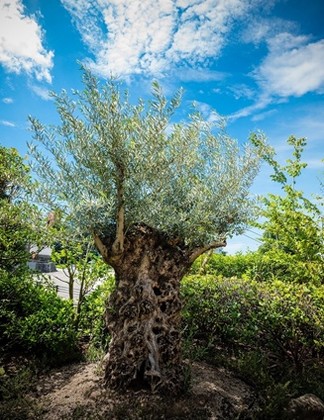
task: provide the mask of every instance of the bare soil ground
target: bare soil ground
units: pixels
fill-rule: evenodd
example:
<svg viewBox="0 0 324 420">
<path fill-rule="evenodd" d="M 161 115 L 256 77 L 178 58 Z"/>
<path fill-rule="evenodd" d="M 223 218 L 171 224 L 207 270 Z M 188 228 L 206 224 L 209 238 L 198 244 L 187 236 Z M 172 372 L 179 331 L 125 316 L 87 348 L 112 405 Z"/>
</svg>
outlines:
<svg viewBox="0 0 324 420">
<path fill-rule="evenodd" d="M 28 418 L 34 418 L 47 420 L 70 419 L 137 419 L 153 420 L 164 419 L 226 419 L 250 419 L 254 417 L 254 413 L 258 410 L 255 396 L 253 390 L 245 383 L 237 379 L 225 369 L 212 367 L 206 364 L 194 362 L 190 365 L 191 379 L 191 385 L 187 393 L 181 397 L 162 397 L 151 394 L 147 391 L 132 391 L 122 394 L 105 389 L 102 382 L 102 370 L 99 364 L 81 363 L 60 368 L 40 376 L 35 389 L 27 396 L 30 402 L 31 410 Z"/>
</svg>

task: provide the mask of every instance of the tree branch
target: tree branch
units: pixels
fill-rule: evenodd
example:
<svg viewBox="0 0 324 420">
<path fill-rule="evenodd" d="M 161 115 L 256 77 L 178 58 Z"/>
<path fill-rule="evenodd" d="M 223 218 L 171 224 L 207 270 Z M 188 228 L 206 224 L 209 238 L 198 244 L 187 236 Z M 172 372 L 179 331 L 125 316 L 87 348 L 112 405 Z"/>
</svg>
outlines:
<svg viewBox="0 0 324 420">
<path fill-rule="evenodd" d="M 225 247 L 227 244 L 226 239 L 225 239 L 221 241 L 215 241 L 205 246 L 194 248 L 196 249 L 192 250 L 189 256 L 189 262 L 192 263 L 201 255 L 207 251 L 218 248 L 223 247 Z"/>
<path fill-rule="evenodd" d="M 117 194 L 118 209 L 117 216 L 116 237 L 114 242 L 112 246 L 112 251 L 114 256 L 118 255 L 123 252 L 124 248 L 124 234 L 125 218 L 124 195 L 124 189 L 122 183 L 121 184 L 118 189 Z"/>
<path fill-rule="evenodd" d="M 108 263 L 109 261 L 109 256 L 107 248 L 103 243 L 101 240 L 98 235 L 94 235 L 94 241 L 97 248 L 100 253 L 105 261 Z"/>
</svg>

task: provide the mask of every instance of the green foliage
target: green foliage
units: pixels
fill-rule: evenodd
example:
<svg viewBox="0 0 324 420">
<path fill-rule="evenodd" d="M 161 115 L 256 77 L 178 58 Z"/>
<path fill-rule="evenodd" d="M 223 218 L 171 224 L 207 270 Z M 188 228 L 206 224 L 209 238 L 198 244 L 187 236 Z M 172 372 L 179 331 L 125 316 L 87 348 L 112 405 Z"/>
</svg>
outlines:
<svg viewBox="0 0 324 420">
<path fill-rule="evenodd" d="M 293 159 L 288 159 L 286 166 L 281 166 L 275 159 L 275 152 L 270 148 L 264 148 L 257 138 L 252 135 L 252 141 L 256 146 L 262 148 L 264 160 L 272 166 L 274 173 L 271 177 L 282 186 L 283 195 L 270 194 L 262 199 L 263 206 L 260 210 L 261 223 L 255 225 L 264 231 L 262 239 L 263 243 L 257 252 L 231 256 L 216 254 L 201 257 L 192 265 L 191 274 L 209 274 L 220 275 L 225 277 L 242 276 L 261 281 L 271 281 L 275 279 L 298 283 L 311 283 L 319 285 L 323 282 L 324 274 L 324 249 L 322 215 L 319 208 L 312 202 L 304 197 L 303 193 L 295 188 L 297 180 L 306 164 L 301 162 L 302 153 L 306 143 L 305 139 L 288 138 L 288 144 L 293 147 Z"/>
<path fill-rule="evenodd" d="M 74 326 L 74 313 L 72 304 L 59 298 L 54 289 L 49 289 L 35 283 L 34 279 L 28 274 L 14 275 L 1 270 L 0 275 L 0 345 L 2 357 L 14 352 L 34 355 L 38 358 L 47 360 L 51 364 L 60 364 L 78 357 L 77 336 Z"/>
<path fill-rule="evenodd" d="M 302 261 L 295 255 L 287 253 L 283 250 L 276 248 L 271 248 L 266 252 L 262 249 L 258 251 L 245 254 L 228 255 L 218 254 L 212 254 L 206 258 L 204 255 L 198 258 L 191 267 L 190 274 L 203 274 L 226 277 L 242 277 L 260 281 L 272 281 L 276 279 L 289 282 L 300 283 L 311 283 L 319 285 L 324 277 L 324 267 L 319 260 L 314 260 Z"/>
<path fill-rule="evenodd" d="M 90 346 L 93 350 L 93 354 L 97 352 L 98 342 L 101 342 L 100 346 L 105 347 L 103 343 L 107 343 L 108 339 L 107 332 L 104 327 L 102 317 L 100 314 L 103 310 L 102 294 L 105 289 L 103 285 L 99 286 L 99 290 L 93 290 L 99 281 L 104 284 L 110 284 L 112 269 L 103 260 L 94 247 L 93 238 L 86 234 L 80 235 L 76 235 L 71 227 L 68 223 L 63 224 L 61 219 L 60 223 L 56 223 L 50 228 L 51 238 L 53 245 L 51 258 L 58 268 L 61 268 L 67 277 L 69 293 L 69 300 L 74 301 L 74 285 L 78 283 L 79 289 L 77 299 L 75 319 L 75 328 L 79 331 L 79 335 L 83 340 L 86 335 L 92 340 Z M 107 337 L 102 337 L 105 331 Z M 101 297 L 96 300 L 97 296 Z"/>
<path fill-rule="evenodd" d="M 23 192 L 29 182 L 29 169 L 23 162 L 16 149 L 11 148 L 7 148 L 0 146 L 0 268 L 7 270 L 15 270 L 20 269 L 26 264 L 28 257 L 28 252 L 27 250 L 29 242 L 36 240 L 36 234 L 31 221 L 35 212 L 35 208 L 27 204 L 22 198 Z"/>
<path fill-rule="evenodd" d="M 123 231 L 133 224 L 144 223 L 196 246 L 206 244 L 242 230 L 251 212 L 248 190 L 258 171 L 260 158 L 254 147 L 248 144 L 243 152 L 235 140 L 231 139 L 222 129 L 214 136 L 212 128 L 198 113 L 194 113 L 186 124 L 172 124 L 172 118 L 182 98 L 179 91 L 169 102 L 164 96 L 158 84 L 154 83 L 152 89 L 152 99 L 146 103 L 140 100 L 137 105 L 130 104 L 127 93 L 122 94 L 117 82 L 111 80 L 102 87 L 97 79 L 88 71 L 84 70 L 84 91 L 73 91 L 74 101 L 64 92 L 54 96 L 62 124 L 57 127 L 46 127 L 32 117 L 31 122 L 36 142 L 29 147 L 40 181 L 38 195 L 40 200 L 46 201 L 50 208 L 61 207 L 63 211 L 68 207 L 77 228 L 93 231 L 99 235 L 116 236 L 116 225 L 124 227 Z M 54 164 L 46 156 L 42 147 L 46 149 Z M 263 135 L 255 135 L 262 144 Z"/>
<path fill-rule="evenodd" d="M 286 363 L 297 373 L 303 373 L 306 368 L 308 363 L 315 362 L 324 354 L 324 288 L 310 285 L 297 285 L 286 283 L 277 280 L 272 282 L 266 287 L 259 288 L 259 293 L 258 310 L 253 315 L 252 322 L 254 322 L 258 328 L 257 338 L 261 347 L 267 349 L 272 356 L 275 355 L 278 367 L 280 370 L 280 363 Z"/>
<path fill-rule="evenodd" d="M 27 245 L 34 235 L 30 225 L 27 221 L 26 223 L 28 210 L 24 204 L 19 205 L 14 205 L 6 200 L 0 200 L 0 268 L 7 270 L 12 270 L 16 269 L 27 262 L 28 258 L 28 254 Z"/>
<path fill-rule="evenodd" d="M 191 334 L 197 334 L 197 338 L 201 339 L 208 342 L 210 339 L 217 340 L 233 345 L 239 340 L 243 340 L 242 333 L 248 336 L 252 333 L 248 324 L 244 330 L 242 323 L 248 320 L 248 314 L 251 309 L 249 305 L 245 305 L 246 302 L 252 302 L 255 297 L 255 289 L 249 284 L 235 278 L 231 279 L 227 279 L 220 277 L 216 278 L 212 275 L 206 276 L 188 276 L 182 283 L 182 291 L 185 304 L 183 315 L 185 321 L 186 327 Z"/>
<path fill-rule="evenodd" d="M 306 142 L 304 138 L 298 139 L 292 136 L 288 140 L 288 144 L 293 147 L 293 159 L 287 159 L 287 166 L 281 166 L 275 159 L 275 151 L 269 150 L 262 156 L 270 165 L 274 172 L 272 179 L 281 185 L 283 195 L 270 194 L 263 199 L 263 206 L 260 211 L 260 215 L 263 221 L 256 225 L 265 231 L 262 238 L 263 244 L 258 251 L 265 256 L 265 265 L 269 268 L 268 261 L 272 261 L 271 268 L 273 275 L 283 280 L 302 282 L 313 282 L 319 285 L 324 279 L 324 248 L 323 215 L 318 207 L 304 196 L 303 192 L 296 189 L 297 179 L 307 164 L 300 161 Z M 259 275 L 265 279 L 270 278 L 267 270 Z M 258 139 L 252 139 L 257 147 L 259 143 Z"/>
<path fill-rule="evenodd" d="M 284 251 L 278 248 L 274 248 L 264 252 L 261 250 L 255 253 L 255 261 L 256 263 L 247 270 L 246 275 L 251 278 L 261 281 L 271 281 L 274 279 L 278 279 L 285 282 L 304 283 L 312 283 L 316 285 L 319 285 L 323 283 L 324 273 L 324 268 L 320 258 L 310 261 L 301 261 L 296 255 L 288 254 Z"/>
<path fill-rule="evenodd" d="M 37 243 L 39 232 L 35 227 L 34 222 L 38 220 L 38 211 L 25 200 L 24 194 L 30 183 L 29 170 L 16 150 L 0 147 L 0 341 L 0 357 L 7 357 L 13 353 L 31 354 L 39 358 L 47 359 L 52 363 L 60 363 L 76 357 L 76 335 L 73 324 L 74 318 L 73 305 L 58 298 L 55 291 L 36 284 L 31 274 L 27 271 L 28 249 L 29 245 Z"/>
<path fill-rule="evenodd" d="M 214 253 L 208 256 L 204 255 L 200 256 L 193 264 L 190 271 L 191 274 L 211 274 L 217 276 L 227 277 L 228 278 L 233 277 L 237 277 L 241 278 L 245 274 L 251 270 L 258 264 L 259 257 L 253 252 L 245 254 L 227 255 Z"/>
<path fill-rule="evenodd" d="M 103 281 L 109 274 L 110 267 L 106 264 L 98 254 L 94 247 L 93 240 L 89 235 L 75 235 L 72 229 L 67 225 L 62 228 L 62 224 L 59 230 L 55 226 L 50 229 L 51 235 L 51 240 L 53 244 L 51 258 L 58 268 L 62 268 L 68 279 L 69 289 L 69 298 L 73 301 L 73 286 L 76 282 L 80 287 L 78 297 L 77 313 L 79 314 L 86 294 L 90 292 L 99 279 Z"/>
<path fill-rule="evenodd" d="M 290 381 L 289 392 L 316 392 L 322 399 L 324 396 L 324 388 L 319 385 L 324 371 L 323 359 L 324 351 L 324 286 L 291 284 L 277 280 L 270 282 L 259 282 L 247 279 L 225 279 L 218 276 L 187 276 L 182 285 L 182 293 L 185 303 L 183 313 L 185 338 L 192 343 L 190 355 L 221 363 L 237 369 L 243 375 L 256 383 L 265 391 L 267 387 Z"/>
<path fill-rule="evenodd" d="M 91 359 L 97 359 L 108 351 L 109 335 L 105 323 L 104 315 L 106 303 L 110 294 L 113 290 L 115 285 L 115 280 L 113 276 L 110 276 L 90 294 L 85 297 L 81 310 L 79 320 L 79 335 L 82 339 L 89 342 L 89 346 L 87 350 L 87 356 Z"/>
<path fill-rule="evenodd" d="M 10 201 L 14 200 L 18 197 L 23 187 L 27 185 L 29 181 L 29 170 L 28 166 L 24 164 L 23 159 L 15 148 L 7 148 L 0 145 L 0 200 L 6 199 Z"/>
</svg>

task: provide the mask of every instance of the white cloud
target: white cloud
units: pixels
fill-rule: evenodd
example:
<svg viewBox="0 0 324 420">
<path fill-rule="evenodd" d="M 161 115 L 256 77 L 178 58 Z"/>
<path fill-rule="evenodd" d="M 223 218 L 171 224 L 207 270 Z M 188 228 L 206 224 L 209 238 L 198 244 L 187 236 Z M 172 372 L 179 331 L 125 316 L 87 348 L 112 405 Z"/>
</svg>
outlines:
<svg viewBox="0 0 324 420">
<path fill-rule="evenodd" d="M 34 75 L 38 80 L 44 80 L 50 83 L 51 79 L 50 71 L 53 66 L 53 52 L 45 49 L 42 44 L 43 38 L 43 32 L 36 20 L 34 16 L 26 16 L 22 0 L 7 0 L 1 2 L 0 7 L 0 62 L 7 70 L 18 74 L 24 72 L 30 75 Z"/>
<path fill-rule="evenodd" d="M 278 112 L 276 109 L 272 109 L 255 115 L 250 119 L 255 122 L 263 120 L 269 117 Z"/>
<path fill-rule="evenodd" d="M 44 100 L 50 100 L 52 99 L 50 95 L 50 91 L 47 89 L 43 87 L 36 85 L 29 85 L 30 89 L 38 96 Z"/>
<path fill-rule="evenodd" d="M 243 98 L 246 99 L 251 99 L 255 97 L 255 90 L 245 84 L 238 84 L 230 86 L 228 90 L 231 92 L 236 100 Z"/>
<path fill-rule="evenodd" d="M 257 111 L 260 111 L 267 107 L 272 101 L 271 97 L 267 94 L 261 94 L 256 102 L 248 106 L 243 108 L 232 114 L 228 116 L 228 120 L 230 121 L 234 121 L 240 118 L 246 117 L 249 116 Z"/>
<path fill-rule="evenodd" d="M 298 121 L 294 121 L 296 125 L 296 129 L 304 136 L 306 132 L 308 138 L 313 141 L 317 141 L 324 142 L 324 121 L 322 120 L 318 120 L 316 119 L 316 115 L 312 116 L 310 116 L 303 118 L 302 118 Z M 317 114 L 318 118 L 323 118 L 324 116 L 322 112 L 322 115 L 319 113 Z"/>
<path fill-rule="evenodd" d="M 5 120 L 0 120 L 0 124 L 4 126 L 11 127 L 15 127 L 15 124 L 12 122 Z"/>
<path fill-rule="evenodd" d="M 227 74 L 223 72 L 211 70 L 203 68 L 179 68 L 176 73 L 177 77 L 182 81 L 186 82 L 190 81 L 203 82 L 220 81 L 224 80 L 227 76 Z"/>
<path fill-rule="evenodd" d="M 251 74 L 259 86 L 259 95 L 256 102 L 238 111 L 229 117 L 235 120 L 236 119 L 249 116 L 266 108 L 270 104 L 286 102 L 290 96 L 298 97 L 313 92 L 321 94 L 324 93 L 324 39 L 315 42 L 311 42 L 309 37 L 301 35 L 297 36 L 287 32 L 282 32 L 274 36 L 270 37 L 267 41 L 268 49 L 268 54 L 258 67 Z M 258 116 L 254 116 L 254 121 L 258 121 Z M 258 114 L 263 118 L 266 114 Z"/>
<path fill-rule="evenodd" d="M 269 95 L 282 97 L 297 96 L 301 96 L 309 92 L 318 92 L 322 93 L 324 89 L 324 40 L 309 43 L 307 37 L 301 36 L 296 36 L 286 33 L 282 33 L 269 40 L 269 53 L 255 73 L 255 77 L 260 85 Z"/>
<path fill-rule="evenodd" d="M 129 76 L 133 74 L 159 75 L 169 71 L 173 67 L 185 63 L 190 66 L 199 67 L 208 65 L 208 60 L 217 58 L 226 42 L 234 20 L 242 17 L 251 6 L 251 1 L 243 0 L 131 0 L 61 0 L 64 7 L 68 10 L 84 41 L 95 56 L 95 60 L 90 63 L 92 68 L 100 74 L 104 76 L 116 75 Z M 195 75 L 201 78 L 201 73 Z"/>
<path fill-rule="evenodd" d="M 193 105 L 198 112 L 207 120 L 213 111 L 213 108 L 208 104 L 204 102 L 196 101 L 195 102 L 194 100 Z"/>
<path fill-rule="evenodd" d="M 197 111 L 201 114 L 205 121 L 212 125 L 212 126 L 221 128 L 225 126 L 226 124 L 226 118 L 220 114 L 213 108 L 208 104 L 204 102 L 197 101 L 193 101 L 195 102 L 189 104 L 194 106 Z"/>
<path fill-rule="evenodd" d="M 274 17 L 268 18 L 259 15 L 257 16 L 251 15 L 248 19 L 247 24 L 243 31 L 242 36 L 242 40 L 247 43 L 252 43 L 256 45 L 260 44 L 261 42 L 265 42 L 271 39 L 279 33 L 286 32 L 292 32 L 297 30 L 297 26 L 295 22 L 289 21 L 288 20 Z"/>
<path fill-rule="evenodd" d="M 2 102 L 6 104 L 10 104 L 13 103 L 13 99 L 9 97 L 6 97 L 2 99 Z"/>
<path fill-rule="evenodd" d="M 323 102 L 320 102 L 318 106 L 314 106 L 302 107 L 301 109 L 297 109 L 289 118 L 286 117 L 281 123 L 281 129 L 287 132 L 294 133 L 298 137 L 307 137 L 308 141 L 308 149 L 310 146 L 319 147 L 320 154 L 323 155 L 324 131 L 324 115 Z"/>
</svg>

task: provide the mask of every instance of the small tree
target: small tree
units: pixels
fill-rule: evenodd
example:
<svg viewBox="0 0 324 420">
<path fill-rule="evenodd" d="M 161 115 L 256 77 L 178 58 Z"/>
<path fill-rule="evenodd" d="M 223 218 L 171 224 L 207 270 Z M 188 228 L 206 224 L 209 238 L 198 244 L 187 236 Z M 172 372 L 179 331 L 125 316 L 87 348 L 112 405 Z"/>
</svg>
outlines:
<svg viewBox="0 0 324 420">
<path fill-rule="evenodd" d="M 31 119 L 35 139 L 46 147 L 47 155 L 33 144 L 30 150 L 36 161 L 35 168 L 41 180 L 40 194 L 51 206 L 60 205 L 63 210 L 67 207 L 78 228 L 92 232 L 97 247 L 106 262 L 114 268 L 116 275 L 116 287 L 107 306 L 107 323 L 111 336 L 106 368 L 106 383 L 112 387 L 149 386 L 154 390 L 180 390 L 183 379 L 181 356 L 179 283 L 197 257 L 208 250 L 226 245 L 226 237 L 242 231 L 251 212 L 251 204 L 248 198 L 249 187 L 258 171 L 259 158 L 253 147 L 247 145 L 243 153 L 236 142 L 222 130 L 215 136 L 210 126 L 194 113 L 186 124 L 171 124 L 170 120 L 180 103 L 181 95 L 179 91 L 168 103 L 157 83 L 153 83 L 153 98 L 146 105 L 142 100 L 136 105 L 131 104 L 126 93 L 122 95 L 116 83 L 110 80 L 102 89 L 97 79 L 86 70 L 84 76 L 85 89 L 81 92 L 75 91 L 76 103 L 65 93 L 54 95 L 62 124 L 57 127 L 46 127 L 35 119 Z"/>
<path fill-rule="evenodd" d="M 264 151 L 263 158 L 272 168 L 274 173 L 270 176 L 274 181 L 280 184 L 283 191 L 283 195 L 270 194 L 262 199 L 263 205 L 260 212 L 261 221 L 257 226 L 263 230 L 262 243 L 259 252 L 272 261 L 273 269 L 273 275 L 295 281 L 314 281 L 319 284 L 324 276 L 323 267 L 324 250 L 323 231 L 323 216 L 317 205 L 305 197 L 303 192 L 296 188 L 298 178 L 307 164 L 301 161 L 303 151 L 306 145 L 306 139 L 290 136 L 287 142 L 293 149 L 292 158 L 287 160 L 287 165 L 280 165 L 275 158 L 275 152 L 272 148 L 265 149 L 257 138 L 251 139 L 256 146 L 260 145 Z"/>
<path fill-rule="evenodd" d="M 70 229 L 66 228 L 58 232 L 53 229 L 51 230 L 52 236 L 52 241 L 55 237 L 55 242 L 52 247 L 52 251 L 51 258 L 58 268 L 62 268 L 67 280 L 61 280 L 68 285 L 69 299 L 74 300 L 75 297 L 77 298 L 76 312 L 76 324 L 77 326 L 82 304 L 87 294 L 92 291 L 98 281 L 107 277 L 108 273 L 108 268 L 96 251 L 93 244 L 93 240 L 90 235 L 73 237 Z M 78 285 L 78 295 L 74 297 L 74 291 L 75 285 Z"/>
</svg>

